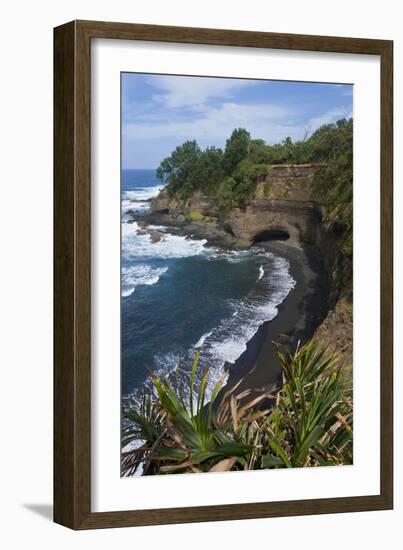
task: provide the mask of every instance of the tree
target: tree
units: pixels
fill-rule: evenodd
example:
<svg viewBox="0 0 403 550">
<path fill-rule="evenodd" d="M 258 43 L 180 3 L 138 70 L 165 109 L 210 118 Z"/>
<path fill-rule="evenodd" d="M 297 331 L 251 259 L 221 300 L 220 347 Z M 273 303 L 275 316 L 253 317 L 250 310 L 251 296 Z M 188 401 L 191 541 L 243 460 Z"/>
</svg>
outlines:
<svg viewBox="0 0 403 550">
<path fill-rule="evenodd" d="M 223 152 L 221 149 L 214 147 L 207 147 L 202 153 L 200 157 L 198 171 L 202 175 L 201 180 L 201 190 L 208 195 L 216 193 L 219 186 L 224 177 L 223 162 Z"/>
<path fill-rule="evenodd" d="M 265 141 L 262 139 L 252 139 L 250 142 L 249 152 L 248 159 L 252 162 L 256 164 L 272 164 L 272 157 L 270 147 L 266 145 Z"/>
<path fill-rule="evenodd" d="M 345 151 L 352 151 L 352 146 L 353 132 L 352 134 L 353 124 L 352 119 L 342 119 L 333 124 L 327 124 L 322 126 L 314 132 L 310 139 L 313 148 L 311 161 L 335 161 L 338 156 Z"/>
<path fill-rule="evenodd" d="M 234 191 L 236 187 L 236 182 L 234 178 L 228 176 L 223 179 L 220 185 L 217 193 L 218 205 L 221 212 L 225 213 L 229 213 L 236 205 L 234 198 Z"/>
<path fill-rule="evenodd" d="M 325 209 L 324 221 L 328 226 L 332 226 L 342 236 L 342 250 L 345 255 L 352 257 L 353 197 L 353 120 L 342 119 L 333 124 L 324 125 L 316 131 L 311 138 L 312 142 L 312 160 L 325 162 L 324 166 L 315 174 L 313 182 L 313 190 Z"/>
<path fill-rule="evenodd" d="M 190 196 L 197 187 L 201 185 L 202 175 L 200 172 L 200 160 L 202 152 L 196 141 L 194 140 L 183 143 L 176 148 L 171 155 L 163 160 L 157 170 L 157 177 L 162 181 L 168 182 L 167 189 L 171 196 L 178 195 L 183 198 Z"/>
<path fill-rule="evenodd" d="M 259 181 L 263 181 L 266 177 L 269 170 L 267 164 L 256 164 L 251 162 L 249 158 L 246 158 L 238 164 L 233 176 L 236 182 L 235 193 L 235 199 L 238 206 L 245 207 L 248 201 L 253 194 Z"/>
<path fill-rule="evenodd" d="M 223 162 L 224 164 L 224 171 L 226 175 L 231 176 L 236 168 L 237 165 L 249 155 L 251 139 L 250 134 L 248 131 L 242 128 L 238 128 L 233 131 L 230 138 L 226 142 Z"/>
</svg>

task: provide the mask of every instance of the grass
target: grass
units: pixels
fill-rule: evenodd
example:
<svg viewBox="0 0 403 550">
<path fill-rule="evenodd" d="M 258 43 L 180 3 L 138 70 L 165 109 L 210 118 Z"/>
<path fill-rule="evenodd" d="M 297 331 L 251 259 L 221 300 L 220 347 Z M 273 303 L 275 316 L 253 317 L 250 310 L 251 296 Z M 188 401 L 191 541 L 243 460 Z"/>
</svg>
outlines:
<svg viewBox="0 0 403 550">
<path fill-rule="evenodd" d="M 330 354 L 312 341 L 288 354 L 277 352 L 283 371 L 283 385 L 273 395 L 266 392 L 253 393 L 249 390 L 237 392 L 242 380 L 225 392 L 222 380 L 216 385 L 208 402 L 205 396 L 209 369 L 204 370 L 197 388 L 195 383 L 199 354 L 196 354 L 190 376 L 190 390 L 187 399 L 169 381 L 153 376 L 154 394 L 145 393 L 140 408 L 123 411 L 128 424 L 123 432 L 123 447 L 134 440 L 141 440 L 138 449 L 122 453 L 122 476 L 131 476 L 141 465 L 143 475 L 178 473 L 320 466 L 352 464 L 352 390 L 342 373 L 337 356 Z"/>
<path fill-rule="evenodd" d="M 185 214 L 185 220 L 188 222 L 198 222 L 205 221 L 206 218 L 205 218 L 201 212 L 196 210 L 193 210 Z"/>
</svg>

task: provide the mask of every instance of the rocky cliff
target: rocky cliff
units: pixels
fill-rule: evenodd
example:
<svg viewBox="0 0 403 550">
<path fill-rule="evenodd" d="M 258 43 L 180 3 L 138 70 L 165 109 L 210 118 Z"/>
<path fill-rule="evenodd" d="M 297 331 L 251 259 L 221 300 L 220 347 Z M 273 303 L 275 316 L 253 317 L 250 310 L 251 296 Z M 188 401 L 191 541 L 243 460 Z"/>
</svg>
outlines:
<svg viewBox="0 0 403 550">
<path fill-rule="evenodd" d="M 352 262 L 341 252 L 339 230 L 326 228 L 322 220 L 322 208 L 313 195 L 311 181 L 320 165 L 272 165 L 265 179 L 258 183 L 254 194 L 243 209 L 237 208 L 225 215 L 219 212 L 217 199 L 196 193 L 185 202 L 170 197 L 165 189 L 152 201 L 148 216 L 151 221 L 184 228 L 184 232 L 199 235 L 225 246 L 248 247 L 256 243 L 274 240 L 287 240 L 296 245 L 306 247 L 322 261 L 330 279 L 330 291 L 328 301 L 328 314 L 316 330 L 315 336 L 324 341 L 330 348 L 339 350 L 344 361 L 352 362 Z"/>
<path fill-rule="evenodd" d="M 315 234 L 318 221 L 318 209 L 311 195 L 309 183 L 318 166 L 308 165 L 275 165 L 270 168 L 268 176 L 257 185 L 255 192 L 244 209 L 237 208 L 225 216 L 220 213 L 216 198 L 195 193 L 188 200 L 184 201 L 169 197 L 167 190 L 163 190 L 158 196 L 151 201 L 150 214 L 155 217 L 164 217 L 165 222 L 175 224 L 196 221 L 215 223 L 217 228 L 225 231 L 230 235 L 234 236 L 241 245 L 247 246 L 259 241 L 268 240 L 272 238 L 289 238 L 296 242 L 310 241 L 315 240 Z"/>
</svg>

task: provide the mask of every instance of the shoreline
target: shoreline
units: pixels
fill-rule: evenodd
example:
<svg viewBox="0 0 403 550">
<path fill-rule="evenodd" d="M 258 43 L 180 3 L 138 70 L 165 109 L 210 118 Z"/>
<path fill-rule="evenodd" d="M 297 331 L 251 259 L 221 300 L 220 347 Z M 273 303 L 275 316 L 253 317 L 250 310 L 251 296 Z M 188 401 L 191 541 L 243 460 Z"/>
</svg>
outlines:
<svg viewBox="0 0 403 550">
<path fill-rule="evenodd" d="M 313 247 L 304 247 L 288 242 L 273 241 L 259 244 L 269 251 L 286 259 L 290 263 L 289 272 L 296 282 L 295 287 L 291 290 L 282 303 L 277 306 L 278 312 L 276 317 L 260 326 L 257 332 L 247 344 L 247 348 L 239 358 L 232 364 L 227 365 L 229 375 L 225 386 L 230 387 L 241 379 L 244 379 L 237 390 L 241 391 L 248 388 L 253 391 L 270 390 L 281 385 L 281 366 L 277 357 L 273 342 L 287 349 L 294 349 L 300 339 L 303 343 L 311 338 L 316 328 L 326 316 L 328 309 L 329 281 L 328 276 Z"/>
<path fill-rule="evenodd" d="M 320 258 L 317 248 L 312 245 L 300 245 L 291 240 L 281 241 L 260 241 L 257 245 L 289 261 L 289 272 L 297 284 L 277 307 L 278 313 L 273 319 L 262 324 L 252 338 L 246 343 L 246 349 L 234 363 L 227 363 L 225 367 L 228 372 L 228 378 L 224 388 L 230 387 L 243 378 L 238 390 L 250 389 L 254 391 L 269 390 L 281 385 L 281 367 L 272 342 L 275 342 L 285 349 L 294 349 L 299 341 L 304 342 L 310 339 L 327 314 L 330 288 L 329 277 Z M 177 224 L 167 223 L 165 216 L 149 213 L 135 217 L 149 225 L 157 224 L 164 225 L 173 234 L 207 240 L 207 245 L 229 250 L 246 249 L 250 247 L 210 224 L 200 223 L 181 223 Z"/>
</svg>

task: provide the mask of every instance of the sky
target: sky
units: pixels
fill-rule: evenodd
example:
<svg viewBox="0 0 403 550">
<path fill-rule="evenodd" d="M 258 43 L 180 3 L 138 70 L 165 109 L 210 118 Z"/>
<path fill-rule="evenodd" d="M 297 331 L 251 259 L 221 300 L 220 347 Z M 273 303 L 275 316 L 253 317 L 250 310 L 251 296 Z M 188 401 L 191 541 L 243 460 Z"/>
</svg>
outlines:
<svg viewBox="0 0 403 550">
<path fill-rule="evenodd" d="M 326 123 L 334 122 L 343 117 L 351 117 L 353 109 L 353 85 L 204 77 L 122 73 L 122 169 L 157 168 L 162 160 L 183 142 L 195 139 L 202 148 L 208 146 L 225 147 L 225 142 L 235 128 L 242 127 L 248 130 L 254 139 L 263 139 L 269 144 L 278 143 L 288 136 L 295 140 L 301 139 Z"/>
</svg>

